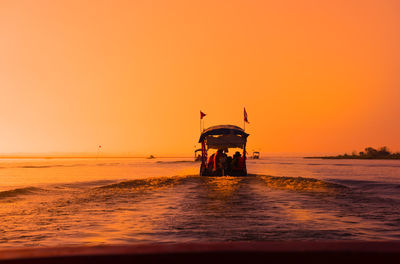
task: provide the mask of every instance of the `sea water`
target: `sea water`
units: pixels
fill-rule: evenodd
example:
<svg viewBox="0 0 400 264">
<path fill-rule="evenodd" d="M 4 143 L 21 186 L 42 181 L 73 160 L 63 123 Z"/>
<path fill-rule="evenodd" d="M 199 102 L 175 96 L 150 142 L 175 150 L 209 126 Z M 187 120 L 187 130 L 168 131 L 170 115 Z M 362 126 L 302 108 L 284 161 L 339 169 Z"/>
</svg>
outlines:
<svg viewBox="0 0 400 264">
<path fill-rule="evenodd" d="M 308 240 L 400 240 L 400 160 L 330 160 L 304 159 L 300 157 L 264 157 L 259 160 L 248 160 L 248 177 L 200 177 L 198 173 L 200 164 L 191 158 L 121 159 L 100 158 L 94 159 L 0 159 L 0 248 L 21 247 L 117 244 L 154 242 L 161 243 L 174 242 Z"/>
</svg>

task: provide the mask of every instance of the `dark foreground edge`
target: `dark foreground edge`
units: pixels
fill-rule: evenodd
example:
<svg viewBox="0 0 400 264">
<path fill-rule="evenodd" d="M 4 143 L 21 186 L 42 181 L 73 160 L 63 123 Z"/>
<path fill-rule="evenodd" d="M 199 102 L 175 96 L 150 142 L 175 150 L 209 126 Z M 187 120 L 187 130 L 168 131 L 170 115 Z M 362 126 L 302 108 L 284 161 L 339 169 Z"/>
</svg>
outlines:
<svg viewBox="0 0 400 264">
<path fill-rule="evenodd" d="M 316 242 L 240 242 L 206 243 L 160 244 L 146 244 L 111 246 L 91 246 L 69 247 L 39 248 L 0 250 L 0 263 L 82 263 L 111 263 L 115 264 L 124 263 L 200 263 L 204 264 L 217 263 L 305 263 L 341 263 L 400 263 L 400 242 Z"/>
</svg>

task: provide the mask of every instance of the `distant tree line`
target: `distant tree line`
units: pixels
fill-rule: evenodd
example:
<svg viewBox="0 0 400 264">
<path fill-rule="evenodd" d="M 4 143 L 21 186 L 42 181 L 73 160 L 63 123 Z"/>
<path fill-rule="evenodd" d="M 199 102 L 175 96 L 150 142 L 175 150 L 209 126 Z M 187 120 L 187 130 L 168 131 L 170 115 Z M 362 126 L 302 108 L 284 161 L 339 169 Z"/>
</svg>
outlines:
<svg viewBox="0 0 400 264">
<path fill-rule="evenodd" d="M 355 151 L 350 155 L 346 153 L 342 155 L 335 156 L 313 157 L 305 157 L 308 158 L 312 158 L 333 159 L 400 159 L 400 152 L 393 153 L 389 151 L 389 149 L 385 146 L 378 149 L 376 149 L 372 147 L 368 147 L 363 150 L 365 151 L 362 151 L 357 154 Z"/>
</svg>

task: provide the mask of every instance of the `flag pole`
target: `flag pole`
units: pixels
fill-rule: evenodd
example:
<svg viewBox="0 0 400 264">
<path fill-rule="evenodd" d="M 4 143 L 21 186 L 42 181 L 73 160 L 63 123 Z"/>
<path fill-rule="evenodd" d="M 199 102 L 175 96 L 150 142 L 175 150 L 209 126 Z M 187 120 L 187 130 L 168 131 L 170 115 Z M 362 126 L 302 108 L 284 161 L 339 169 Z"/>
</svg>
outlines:
<svg viewBox="0 0 400 264">
<path fill-rule="evenodd" d="M 243 126 L 244 127 L 243 130 L 245 131 L 245 124 L 246 122 L 245 122 L 245 115 L 243 115 Z M 245 114 L 243 113 L 243 114 Z M 245 108 L 244 108 L 245 109 Z M 245 111 L 245 110 L 244 111 Z"/>
<path fill-rule="evenodd" d="M 243 119 L 243 130 L 245 130 L 245 126 L 246 122 L 249 123 L 248 120 L 247 116 L 247 112 L 246 111 L 244 107 L 244 109 L 243 116 L 244 114 Z"/>
<path fill-rule="evenodd" d="M 201 134 L 203 130 L 204 132 L 204 119 L 202 124 L 202 119 L 207 115 L 205 114 L 201 111 L 200 112 L 200 132 Z M 202 125 L 203 123 L 203 127 L 202 129 Z"/>
</svg>

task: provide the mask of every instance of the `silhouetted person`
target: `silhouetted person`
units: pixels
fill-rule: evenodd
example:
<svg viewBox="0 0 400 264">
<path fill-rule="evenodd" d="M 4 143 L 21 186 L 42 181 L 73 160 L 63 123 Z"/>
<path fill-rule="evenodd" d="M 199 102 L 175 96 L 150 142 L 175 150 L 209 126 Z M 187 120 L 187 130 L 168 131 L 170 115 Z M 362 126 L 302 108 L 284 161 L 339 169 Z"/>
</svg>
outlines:
<svg viewBox="0 0 400 264">
<path fill-rule="evenodd" d="M 241 175 L 243 173 L 244 167 L 244 157 L 241 156 L 240 152 L 237 151 L 234 155 L 232 162 L 232 175 Z"/>
<path fill-rule="evenodd" d="M 228 156 L 227 155 L 226 162 L 226 175 L 231 175 L 232 167 L 232 159 L 233 161 L 232 157 Z"/>
<path fill-rule="evenodd" d="M 214 171 L 215 155 L 217 153 L 215 153 L 210 156 L 208 161 L 207 168 L 209 172 Z"/>
<path fill-rule="evenodd" d="M 213 174 L 217 176 L 220 176 L 225 174 L 226 155 L 227 154 L 224 154 L 222 149 L 219 149 L 216 153 L 214 157 L 214 161 Z"/>
</svg>

